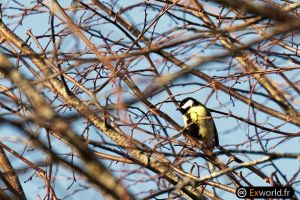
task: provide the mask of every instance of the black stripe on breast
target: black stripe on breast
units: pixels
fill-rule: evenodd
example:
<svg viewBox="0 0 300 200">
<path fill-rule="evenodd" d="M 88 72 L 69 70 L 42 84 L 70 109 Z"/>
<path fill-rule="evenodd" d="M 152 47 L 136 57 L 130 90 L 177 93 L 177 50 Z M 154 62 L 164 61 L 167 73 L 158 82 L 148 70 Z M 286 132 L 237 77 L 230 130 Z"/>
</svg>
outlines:
<svg viewBox="0 0 300 200">
<path fill-rule="evenodd" d="M 202 138 L 199 133 L 199 131 L 200 127 L 195 123 L 193 123 L 189 115 L 186 115 L 187 121 L 187 125 L 188 125 L 187 129 L 192 136 L 198 139 L 202 139 Z"/>
</svg>

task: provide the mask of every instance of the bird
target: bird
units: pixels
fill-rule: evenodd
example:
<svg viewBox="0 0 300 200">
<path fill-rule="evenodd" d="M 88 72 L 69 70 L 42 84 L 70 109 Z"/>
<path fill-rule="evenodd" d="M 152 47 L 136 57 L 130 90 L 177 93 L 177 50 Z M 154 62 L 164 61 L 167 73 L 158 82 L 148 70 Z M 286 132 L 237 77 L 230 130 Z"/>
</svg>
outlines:
<svg viewBox="0 0 300 200">
<path fill-rule="evenodd" d="M 179 110 L 183 116 L 184 121 L 185 125 L 185 128 L 187 131 L 192 137 L 201 141 L 206 149 L 212 151 L 214 147 L 220 146 L 219 145 L 218 133 L 213 119 L 210 112 L 207 107 L 195 99 L 190 97 L 189 97 L 187 98 L 186 98 L 181 101 L 177 110 Z"/>
</svg>

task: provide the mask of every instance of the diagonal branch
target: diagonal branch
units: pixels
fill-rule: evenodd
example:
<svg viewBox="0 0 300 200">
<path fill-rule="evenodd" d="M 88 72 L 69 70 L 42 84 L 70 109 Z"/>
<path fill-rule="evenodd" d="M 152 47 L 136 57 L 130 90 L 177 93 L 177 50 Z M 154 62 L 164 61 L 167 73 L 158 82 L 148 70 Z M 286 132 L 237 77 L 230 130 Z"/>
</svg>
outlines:
<svg viewBox="0 0 300 200">
<path fill-rule="evenodd" d="M 94 181 L 98 187 L 100 189 L 106 193 L 110 194 L 113 198 L 118 199 L 134 199 L 132 195 L 123 186 L 119 181 L 115 179 L 102 163 L 100 163 L 94 154 L 87 146 L 82 144 L 81 138 L 75 133 L 72 130 L 69 126 L 64 120 L 59 118 L 49 105 L 28 81 L 12 66 L 6 57 L 2 54 L 0 54 L 0 69 L 4 74 L 8 78 L 19 88 L 22 90 L 29 100 L 34 110 L 33 114 L 36 120 L 40 125 L 45 126 L 57 132 L 75 149 L 76 149 L 79 154 L 81 159 L 86 163 L 87 172 L 91 177 L 95 177 Z M 6 29 L 5 25 L 0 21 L 2 30 Z M 14 37 L 15 41 L 20 41 L 20 38 L 15 38 Z M 46 68 L 43 72 L 50 73 Z M 37 61 L 39 59 L 35 57 L 33 60 Z M 5 39 L 10 39 L 11 35 Z M 30 50 L 28 46 L 26 47 Z M 66 93 L 68 92 L 64 90 Z"/>
</svg>

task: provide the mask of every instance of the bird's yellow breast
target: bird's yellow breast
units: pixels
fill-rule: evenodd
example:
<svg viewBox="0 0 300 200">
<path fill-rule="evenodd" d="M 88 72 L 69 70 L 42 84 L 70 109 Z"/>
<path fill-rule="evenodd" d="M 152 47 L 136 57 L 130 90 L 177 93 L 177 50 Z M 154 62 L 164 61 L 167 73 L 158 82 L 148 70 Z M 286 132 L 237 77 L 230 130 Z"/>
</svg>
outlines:
<svg viewBox="0 0 300 200">
<path fill-rule="evenodd" d="M 207 118 L 207 113 L 205 107 L 201 106 L 193 106 L 195 107 L 191 107 L 188 111 L 187 113 L 190 115 L 192 121 L 195 122 L 199 120 L 201 120 L 205 119 L 206 116 Z"/>
<path fill-rule="evenodd" d="M 183 116 L 184 120 L 185 126 L 188 126 L 188 118 L 190 118 L 191 122 L 196 123 L 201 123 L 201 121 L 206 119 L 207 114 L 206 109 L 202 106 L 194 106 L 196 107 L 191 107 L 185 115 Z"/>
<path fill-rule="evenodd" d="M 190 123 L 197 124 L 199 128 L 199 130 L 198 135 L 205 139 L 209 140 L 213 141 L 212 140 L 214 133 L 214 125 L 211 118 L 208 114 L 206 108 L 200 105 L 201 106 L 195 106 L 190 108 L 184 117 L 185 126 L 189 126 L 192 124 Z M 186 116 L 189 116 L 190 120 L 189 124 L 188 122 L 188 117 Z"/>
<path fill-rule="evenodd" d="M 202 105 L 197 105 L 199 106 L 194 106 L 189 108 L 189 109 L 183 116 L 185 124 L 185 126 L 191 135 L 201 140 L 208 149 L 212 150 L 214 146 L 214 142 L 218 143 L 218 139 L 216 134 L 217 134 L 214 122 L 210 113 L 206 108 L 206 107 Z"/>
</svg>

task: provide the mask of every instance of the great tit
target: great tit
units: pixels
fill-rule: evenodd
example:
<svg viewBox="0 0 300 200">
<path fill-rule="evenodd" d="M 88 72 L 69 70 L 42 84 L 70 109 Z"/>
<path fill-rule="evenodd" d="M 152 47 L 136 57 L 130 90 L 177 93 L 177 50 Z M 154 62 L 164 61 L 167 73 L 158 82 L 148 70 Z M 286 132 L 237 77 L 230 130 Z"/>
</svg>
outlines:
<svg viewBox="0 0 300 200">
<path fill-rule="evenodd" d="M 193 137 L 202 141 L 204 146 L 209 150 L 213 150 L 214 146 L 219 146 L 219 143 L 217 130 L 214 122 L 210 112 L 209 111 L 203 104 L 193 98 L 189 97 L 184 99 L 180 102 L 180 103 L 178 110 L 182 113 L 186 129 Z"/>
</svg>

